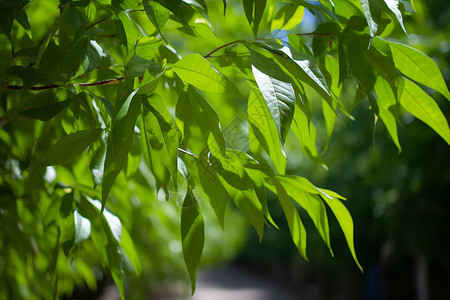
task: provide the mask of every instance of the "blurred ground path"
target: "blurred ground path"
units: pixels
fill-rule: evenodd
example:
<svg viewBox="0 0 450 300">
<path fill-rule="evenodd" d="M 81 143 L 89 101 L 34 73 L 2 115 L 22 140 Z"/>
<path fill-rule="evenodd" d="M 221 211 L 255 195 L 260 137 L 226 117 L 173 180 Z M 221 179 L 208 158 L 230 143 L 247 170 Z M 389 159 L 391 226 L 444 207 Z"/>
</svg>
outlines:
<svg viewBox="0 0 450 300">
<path fill-rule="evenodd" d="M 217 268 L 206 270 L 201 270 L 198 275 L 196 291 L 193 297 L 175 298 L 179 300 L 185 300 L 189 299 L 194 300 L 275 300 L 296 300 L 303 299 L 284 288 L 274 283 L 269 278 L 265 278 L 263 274 L 257 274 L 233 265 L 228 265 Z"/>
</svg>

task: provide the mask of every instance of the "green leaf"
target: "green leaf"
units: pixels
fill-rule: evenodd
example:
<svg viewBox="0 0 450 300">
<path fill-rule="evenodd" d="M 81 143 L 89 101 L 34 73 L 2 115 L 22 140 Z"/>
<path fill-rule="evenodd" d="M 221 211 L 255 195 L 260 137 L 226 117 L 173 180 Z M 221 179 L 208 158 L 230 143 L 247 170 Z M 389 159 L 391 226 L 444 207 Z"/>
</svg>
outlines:
<svg viewBox="0 0 450 300">
<path fill-rule="evenodd" d="M 252 67 L 252 71 L 258 86 L 265 100 L 277 127 L 281 143 L 283 144 L 286 138 L 293 118 L 296 98 L 294 89 L 290 81 L 290 79 L 277 64 L 270 59 L 259 53 L 254 51 L 250 48 Z"/>
<path fill-rule="evenodd" d="M 211 105 L 198 93 L 192 88 L 188 88 L 187 92 L 183 92 L 180 96 L 177 103 L 176 112 L 177 119 L 180 121 L 180 128 L 184 136 L 183 142 L 189 142 L 190 132 L 193 129 L 194 125 L 197 125 L 204 139 L 205 145 L 209 138 L 212 143 L 214 140 L 214 145 L 209 145 L 215 150 L 223 154 L 225 151 L 225 143 L 221 129 L 218 115 Z"/>
<path fill-rule="evenodd" d="M 387 81 L 382 78 L 383 77 L 378 77 L 375 86 L 375 91 L 376 91 L 380 117 L 385 125 L 392 139 L 401 153 L 401 147 L 398 138 L 397 130 L 397 126 L 395 117 L 390 110 L 391 108 L 396 106 L 396 101 L 395 96 L 392 90 Z"/>
<path fill-rule="evenodd" d="M 141 139 L 144 156 L 148 162 L 160 186 L 166 188 L 171 175 L 176 186 L 177 180 L 177 160 L 178 138 L 175 124 L 162 99 L 160 96 L 148 97 L 148 101 L 143 102 L 141 116 L 142 116 L 141 133 L 142 137 Z"/>
<path fill-rule="evenodd" d="M 322 200 L 318 197 L 313 194 L 304 191 L 304 186 L 302 180 L 297 177 L 277 176 L 275 177 L 283 187 L 289 196 L 293 198 L 300 206 L 304 208 L 313 221 L 314 224 L 322 238 L 328 247 L 332 256 L 333 254 L 330 241 L 329 226 L 328 219 L 325 206 Z"/>
<path fill-rule="evenodd" d="M 435 90 L 445 96 L 450 101 L 450 94 L 441 72 L 435 61 L 423 53 L 409 46 L 398 43 L 389 42 L 395 64 L 398 70 L 411 79 L 417 82 L 427 86 Z"/>
<path fill-rule="evenodd" d="M 166 61 L 165 59 L 162 63 L 163 68 L 162 69 L 155 77 L 149 80 L 147 78 L 151 76 L 150 74 L 145 72 L 144 77 L 138 90 L 137 94 L 150 94 L 154 92 L 154 91 L 157 87 L 159 80 L 166 70 Z"/>
<path fill-rule="evenodd" d="M 136 121 L 140 111 L 140 97 L 134 97 L 138 90 L 136 89 L 127 96 L 121 105 L 119 110 L 113 120 L 111 131 L 108 141 L 108 145 L 105 159 L 103 180 L 102 187 L 102 211 L 106 203 L 110 191 L 116 178 L 120 172 L 125 162 L 132 143 L 132 138 Z"/>
<path fill-rule="evenodd" d="M 293 77 L 300 81 L 304 82 L 310 86 L 329 103 L 331 104 L 333 100 L 331 96 L 324 76 L 317 65 L 314 57 L 297 51 L 291 48 L 283 46 L 278 50 L 282 52 L 280 53 L 274 52 L 276 60 L 291 73 Z"/>
<path fill-rule="evenodd" d="M 258 31 L 259 25 L 261 21 L 263 15 L 266 4 L 266 0 L 242 0 L 245 13 L 245 14 L 255 36 L 256 38 Z"/>
<path fill-rule="evenodd" d="M 348 246 L 353 258 L 359 269 L 363 272 L 363 269 L 358 260 L 355 253 L 354 244 L 354 230 L 353 221 L 351 216 L 349 212 L 342 202 L 337 199 L 333 197 L 322 197 L 323 199 L 328 205 L 332 211 L 336 218 L 345 236 Z"/>
<path fill-rule="evenodd" d="M 428 125 L 434 130 L 450 145 L 450 132 L 447 120 L 446 119 L 439 107 L 432 97 L 430 96 L 418 86 L 409 80 L 405 79 L 405 85 L 400 99 L 400 103 L 403 107 L 417 118 L 421 120 Z"/>
<path fill-rule="evenodd" d="M 289 30 L 301 23 L 304 13 L 304 6 L 292 4 L 290 4 L 282 7 L 277 13 L 271 23 L 271 29 L 272 33 L 275 29 L 282 30 L 280 29 Z"/>
<path fill-rule="evenodd" d="M 124 227 L 122 227 L 120 243 L 120 246 L 124 251 L 134 268 L 135 273 L 139 276 L 142 270 L 140 259 L 136 251 L 134 243 L 132 238 L 128 232 Z"/>
<path fill-rule="evenodd" d="M 79 155 L 90 145 L 100 137 L 103 131 L 102 129 L 96 128 L 97 129 L 82 130 L 63 137 L 47 149 L 44 154 L 36 157 L 31 163 L 29 168 L 34 169 L 54 165 L 60 165 L 68 163 L 75 159 Z"/>
<path fill-rule="evenodd" d="M 213 68 L 209 62 L 198 53 L 192 53 L 187 55 L 173 65 L 173 68 L 179 77 L 185 82 L 193 85 L 203 91 L 221 93 L 225 94 L 228 93 L 239 95 L 239 93 L 231 81 L 226 78 Z"/>
<path fill-rule="evenodd" d="M 155 27 L 158 32 L 162 35 L 162 30 L 167 22 L 170 16 L 170 11 L 163 6 L 158 3 L 158 2 L 151 0 L 144 0 L 143 3 L 144 9 L 148 17 L 151 22 Z"/>
<path fill-rule="evenodd" d="M 294 205 L 291 200 L 286 193 L 283 187 L 274 178 L 273 183 L 276 188 L 276 192 L 284 213 L 286 219 L 288 224 L 292 239 L 297 248 L 302 256 L 308 261 L 306 252 L 307 240 L 307 235 L 306 230 Z"/>
<path fill-rule="evenodd" d="M 299 141 L 304 152 L 309 157 L 314 161 L 321 163 L 322 160 L 317 150 L 316 143 L 316 131 L 314 126 L 311 121 L 310 123 L 307 117 L 304 112 L 300 109 L 296 109 L 294 115 L 293 122 L 291 128 L 295 135 Z"/>
<path fill-rule="evenodd" d="M 370 33 L 370 36 L 373 37 L 377 33 L 382 13 L 382 8 L 380 3 L 379 0 L 360 0 L 362 9 L 363 9 L 368 25 Z"/>
<path fill-rule="evenodd" d="M 51 119 L 57 115 L 58 114 L 72 102 L 76 96 L 66 100 L 58 102 L 53 103 L 46 105 L 38 107 L 25 110 L 21 112 L 20 113 L 21 116 L 28 117 L 34 119 L 38 119 L 42 121 L 47 121 Z"/>
<path fill-rule="evenodd" d="M 69 78 L 77 71 L 86 55 L 89 43 L 88 35 L 83 35 L 72 44 L 65 54 L 61 63 L 61 72 L 67 74 Z"/>
<path fill-rule="evenodd" d="M 264 98 L 258 90 L 252 89 L 248 101 L 248 121 L 254 135 L 254 137 L 249 139 L 250 149 L 255 150 L 255 144 L 261 144 L 264 149 L 269 155 L 275 166 L 280 174 L 284 174 L 286 166 L 286 158 L 276 125 Z"/>
<path fill-rule="evenodd" d="M 393 12 L 397 19 L 403 31 L 407 34 L 407 32 L 404 26 L 403 21 L 402 13 L 400 11 L 398 7 L 399 3 L 399 1 L 397 0 L 384 0 L 384 1 L 390 10 Z"/>
<path fill-rule="evenodd" d="M 74 243 L 76 244 L 81 242 L 81 241 L 85 240 L 89 237 L 91 230 L 91 225 L 90 221 L 86 218 L 79 214 L 77 210 L 75 210 L 74 213 L 75 234 L 75 238 Z"/>
<path fill-rule="evenodd" d="M 195 291 L 196 278 L 203 249 L 204 243 L 204 223 L 202 214 L 199 205 L 190 188 L 189 188 L 183 203 L 181 214 L 181 231 L 183 254 L 184 260 L 190 277 L 191 283 L 192 295 Z"/>
<path fill-rule="evenodd" d="M 252 181 L 246 172 L 239 158 L 231 151 L 227 150 L 226 154 L 216 158 L 220 161 L 222 168 L 219 173 L 220 174 L 219 178 L 225 188 L 230 196 L 234 201 L 236 205 L 242 212 L 248 221 L 255 229 L 262 240 L 264 225 L 264 211 L 262 205 L 259 200 L 253 185 Z M 217 153 L 211 150 L 212 155 L 217 155 Z"/>
<path fill-rule="evenodd" d="M 100 45 L 95 41 L 91 40 L 88 45 L 86 51 L 86 56 L 83 65 L 84 72 L 87 73 L 95 69 L 100 63 L 102 58 L 106 56 L 106 55 Z"/>
</svg>

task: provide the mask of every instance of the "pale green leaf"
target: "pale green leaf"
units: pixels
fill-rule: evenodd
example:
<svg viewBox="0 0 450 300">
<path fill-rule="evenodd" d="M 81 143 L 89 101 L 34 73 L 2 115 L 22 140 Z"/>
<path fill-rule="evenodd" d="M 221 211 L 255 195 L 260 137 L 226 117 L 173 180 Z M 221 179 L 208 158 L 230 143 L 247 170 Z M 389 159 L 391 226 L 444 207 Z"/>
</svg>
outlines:
<svg viewBox="0 0 450 300">
<path fill-rule="evenodd" d="M 304 12 L 304 7 L 300 5 L 289 4 L 284 6 L 280 9 L 272 20 L 271 25 L 271 31 L 278 29 L 290 30 L 301 22 L 303 18 Z"/>
<path fill-rule="evenodd" d="M 389 42 L 395 65 L 404 75 L 417 82 L 432 88 L 443 95 L 450 101 L 450 93 L 439 68 L 435 61 L 425 54 L 409 46 L 398 43 Z"/>
<path fill-rule="evenodd" d="M 336 218 L 344 234 L 350 251 L 355 262 L 361 271 L 363 271 L 362 267 L 357 259 L 354 247 L 354 227 L 352 218 L 349 212 L 342 202 L 336 198 L 322 197 L 328 205 L 332 211 Z"/>
<path fill-rule="evenodd" d="M 130 235 L 127 230 L 123 227 L 122 226 L 120 245 L 123 250 L 130 261 L 134 268 L 135 273 L 139 276 L 142 270 L 142 269 L 139 256 L 138 255 L 135 248 L 132 237 Z"/>
<path fill-rule="evenodd" d="M 194 197 L 190 188 L 183 203 L 181 214 L 181 231 L 183 254 L 191 282 L 192 295 L 193 293 L 194 295 L 195 289 L 196 278 L 203 249 L 204 243 L 204 223 L 201 211 L 197 201 Z"/>
<path fill-rule="evenodd" d="M 398 8 L 399 2 L 398 0 L 384 0 L 384 1 L 388 7 L 395 15 L 402 29 L 405 33 L 407 33 L 403 23 L 403 19 L 402 14 Z"/>
<path fill-rule="evenodd" d="M 403 107 L 417 118 L 421 120 L 428 125 L 434 130 L 450 145 L 450 132 L 447 120 L 446 119 L 439 107 L 432 97 L 430 96 L 418 86 L 409 80 L 405 79 L 404 89 L 400 99 L 400 103 Z"/>
<path fill-rule="evenodd" d="M 86 218 L 79 214 L 77 210 L 75 210 L 74 213 L 75 234 L 74 244 L 75 242 L 75 244 L 79 243 L 84 240 L 85 240 L 89 237 L 91 230 L 91 225 L 90 221 Z"/>
</svg>

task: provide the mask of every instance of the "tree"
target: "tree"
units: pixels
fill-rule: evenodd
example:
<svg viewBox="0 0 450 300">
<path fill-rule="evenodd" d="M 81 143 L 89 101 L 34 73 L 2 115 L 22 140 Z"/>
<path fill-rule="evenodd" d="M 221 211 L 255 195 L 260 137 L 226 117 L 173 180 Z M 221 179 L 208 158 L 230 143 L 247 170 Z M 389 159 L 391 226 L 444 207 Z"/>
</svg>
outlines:
<svg viewBox="0 0 450 300">
<path fill-rule="evenodd" d="M 205 224 L 204 215 L 211 208 L 223 228 L 229 197 L 262 239 L 265 225 L 276 227 L 267 206 L 266 191 L 276 194 L 287 221 L 292 240 L 306 260 L 306 231 L 296 207 L 306 210 L 332 255 L 326 204 L 337 218 L 355 262 L 361 270 L 354 248 L 352 219 L 339 194 L 315 186 L 305 177 L 284 174 L 290 154 L 285 144 L 294 134 L 308 158 L 326 167 L 321 155 L 327 148 L 337 118 L 352 118 L 351 110 L 363 101 L 369 101 L 376 122 L 381 119 L 395 145 L 401 150 L 397 135 L 399 116 L 405 110 L 426 123 L 449 144 L 450 138 L 448 123 L 435 101 L 423 88 L 430 88 L 450 99 L 450 94 L 436 63 L 422 52 L 388 38 L 405 31 L 402 14 L 414 12 L 410 1 L 378 0 L 309 2 L 300 0 L 282 1 L 267 0 L 219 1 L 188 0 L 105 0 L 17 1 L 1 0 L 0 4 L 1 24 L 1 120 L 1 220 L 2 296 L 6 298 L 49 298 L 71 293 L 75 284 L 96 288 L 95 272 L 98 268 L 111 273 L 123 299 L 126 293 L 123 279 L 155 265 L 164 250 L 148 253 L 153 244 L 178 225 L 182 252 L 193 290 L 209 223 Z M 318 25 L 314 32 L 298 32 L 305 11 L 310 11 Z M 171 213 L 180 214 L 180 223 L 171 223 Z M 149 216 L 157 212 L 159 225 Z"/>
</svg>

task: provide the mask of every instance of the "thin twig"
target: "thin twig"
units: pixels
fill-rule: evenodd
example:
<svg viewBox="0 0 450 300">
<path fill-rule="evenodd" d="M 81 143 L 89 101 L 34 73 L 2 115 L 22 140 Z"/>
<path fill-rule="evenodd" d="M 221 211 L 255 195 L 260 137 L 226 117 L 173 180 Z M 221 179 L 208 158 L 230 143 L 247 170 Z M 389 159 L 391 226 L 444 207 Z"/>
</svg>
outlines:
<svg viewBox="0 0 450 300">
<path fill-rule="evenodd" d="M 109 85 L 114 85 L 125 79 L 127 77 L 124 75 L 116 79 L 111 79 L 103 80 L 95 82 L 87 83 L 75 83 L 71 85 L 75 86 L 88 86 Z M 54 84 L 50 85 L 34 87 L 27 88 L 30 90 L 37 91 L 49 89 L 60 88 L 61 86 Z M 22 86 L 13 85 L 9 85 L 5 88 L 15 90 L 19 90 L 25 88 Z"/>
<path fill-rule="evenodd" d="M 315 36 L 313 35 L 322 36 L 328 36 L 332 34 L 333 33 L 298 33 L 294 35 L 301 36 L 308 36 L 312 35 Z"/>
<path fill-rule="evenodd" d="M 192 156 L 196 158 L 198 158 L 200 157 L 196 155 L 183 149 L 179 148 L 178 147 L 178 151 L 179 151 L 185 154 Z"/>
<path fill-rule="evenodd" d="M 92 24 L 87 27 L 86 26 L 86 30 L 88 30 L 98 24 L 107 20 L 109 18 L 105 17 L 104 18 Z"/>
<path fill-rule="evenodd" d="M 229 46 L 233 44 L 244 42 L 243 40 L 238 40 L 231 42 L 223 45 L 215 49 L 206 55 L 205 54 L 204 58 L 208 58 L 209 57 L 214 53 L 219 50 L 225 47 Z"/>
</svg>

